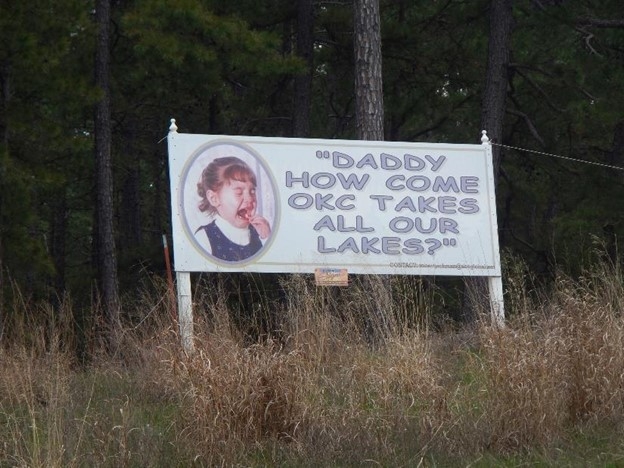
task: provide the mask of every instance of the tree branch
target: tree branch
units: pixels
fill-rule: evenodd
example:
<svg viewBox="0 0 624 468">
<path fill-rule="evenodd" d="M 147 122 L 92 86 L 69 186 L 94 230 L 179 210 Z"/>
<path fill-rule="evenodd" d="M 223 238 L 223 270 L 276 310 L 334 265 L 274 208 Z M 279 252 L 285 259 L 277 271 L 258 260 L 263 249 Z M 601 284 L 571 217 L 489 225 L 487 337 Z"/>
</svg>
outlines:
<svg viewBox="0 0 624 468">
<path fill-rule="evenodd" d="M 516 72 L 526 80 L 532 88 L 534 88 L 538 93 L 542 95 L 549 107 L 556 111 L 560 113 L 564 113 L 564 110 L 556 106 L 549 97 L 547 93 L 534 81 L 526 74 L 521 71 L 520 69 L 516 69 Z"/>
<path fill-rule="evenodd" d="M 602 57 L 602 53 L 601 55 L 591 44 L 591 40 L 594 38 L 594 34 L 581 27 L 576 27 L 575 29 L 585 35 L 584 40 L 586 45 L 591 52 L 596 55 L 600 57 Z"/>
<path fill-rule="evenodd" d="M 617 29 L 624 28 L 624 19 L 616 19 L 612 20 L 608 19 L 590 18 L 579 18 L 576 23 L 582 26 L 594 26 L 600 28 L 613 28 Z"/>
<path fill-rule="evenodd" d="M 519 63 L 511 63 L 509 68 L 512 68 L 522 76 L 526 78 L 526 75 L 519 70 L 522 69 L 536 72 L 553 79 L 553 74 L 550 72 L 542 68 L 531 65 Z M 588 98 L 595 101 L 598 100 L 598 97 L 594 96 L 587 90 L 575 83 L 571 83 L 567 81 L 563 81 L 566 85 L 577 89 Z M 544 91 L 540 92 L 544 95 Z"/>
<path fill-rule="evenodd" d="M 513 115 L 518 116 L 522 118 L 526 124 L 530 132 L 533 136 L 540 144 L 543 148 L 546 146 L 544 141 L 537 130 L 537 129 L 528 115 L 520 111 L 511 109 L 507 109 L 507 112 Z"/>
</svg>

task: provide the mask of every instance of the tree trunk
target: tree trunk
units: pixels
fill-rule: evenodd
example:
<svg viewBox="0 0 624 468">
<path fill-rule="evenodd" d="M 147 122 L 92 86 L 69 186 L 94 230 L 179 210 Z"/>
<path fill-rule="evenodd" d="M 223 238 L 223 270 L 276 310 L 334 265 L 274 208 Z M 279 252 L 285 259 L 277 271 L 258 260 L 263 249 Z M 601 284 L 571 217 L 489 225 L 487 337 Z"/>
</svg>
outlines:
<svg viewBox="0 0 624 468">
<path fill-rule="evenodd" d="M 513 26 L 512 0 L 492 0 L 490 4 L 488 58 L 482 104 L 481 129 L 486 130 L 491 141 L 502 142 L 508 83 L 508 71 L 511 37 Z M 475 322 L 477 315 L 479 308 L 487 310 L 489 302 L 488 295 L 487 279 L 483 277 L 470 277 L 465 280 L 464 293 L 462 303 L 462 315 L 464 320 L 468 322 Z M 494 145 L 492 148 L 495 185 L 498 178 L 500 163 L 500 147 Z"/>
<path fill-rule="evenodd" d="M 51 253 L 55 268 L 55 279 L 54 281 L 56 297 L 60 297 L 64 294 L 66 287 L 65 278 L 66 268 L 66 242 L 67 220 L 68 216 L 67 209 L 67 195 L 64 189 L 62 193 L 53 203 L 52 226 L 51 225 L 52 234 Z"/>
<path fill-rule="evenodd" d="M 129 122 L 124 137 L 124 162 L 123 169 L 124 175 L 121 188 L 120 223 L 118 227 L 118 231 L 120 236 L 118 248 L 118 252 L 119 258 L 136 255 L 136 249 L 142 245 L 142 222 L 140 190 L 141 162 L 141 153 L 136 146 L 137 133 L 135 129 L 137 125 L 133 122 Z"/>
<path fill-rule="evenodd" d="M 95 110 L 95 166 L 96 188 L 96 221 L 97 225 L 96 254 L 96 267 L 101 304 L 104 310 L 109 333 L 108 342 L 112 349 L 116 347 L 118 337 L 119 319 L 119 305 L 116 257 L 113 224 L 113 188 L 111 142 L 111 121 L 109 76 L 110 72 L 110 21 L 111 11 L 110 0 L 97 0 L 95 16 L 97 27 L 97 38 L 95 68 L 95 83 L 101 94 L 101 99 L 97 102 Z"/>
<path fill-rule="evenodd" d="M 7 224 L 4 218 L 3 201 L 3 190 L 6 186 L 5 180 L 6 165 L 8 157 L 8 129 L 7 114 L 10 91 L 10 67 L 7 59 L 0 64 L 0 344 L 2 341 L 5 321 L 4 296 L 5 283 L 4 272 L 4 231 Z"/>
<path fill-rule="evenodd" d="M 354 46 L 355 66 L 356 134 L 358 139 L 383 141 L 384 137 L 383 123 L 384 119 L 382 65 L 379 0 L 354 0 Z"/>
<path fill-rule="evenodd" d="M 492 0 L 490 6 L 488 56 L 485 84 L 482 102 L 481 130 L 486 130 L 490 140 L 501 144 L 503 135 L 503 126 L 505 114 L 508 85 L 508 71 L 511 37 L 513 26 L 512 0 Z M 493 163 L 495 180 L 498 180 L 498 176 L 500 164 L 500 148 L 493 145 Z"/>
<path fill-rule="evenodd" d="M 603 235 L 605 238 L 605 248 L 608 261 L 614 267 L 620 267 L 618 256 L 619 249 L 617 235 L 615 225 L 616 227 L 617 220 L 608 220 L 603 226 Z M 608 155 L 607 164 L 614 165 L 620 167 L 624 166 L 624 121 L 620 121 L 614 126 L 612 149 Z M 620 180 L 623 180 L 621 173 L 619 176 Z"/>
<path fill-rule="evenodd" d="M 123 181 L 122 190 L 121 223 L 120 230 L 122 234 L 122 241 L 120 247 L 121 256 L 124 251 L 132 255 L 135 249 L 141 245 L 142 241 L 142 222 L 140 204 L 140 163 L 135 152 L 132 162 L 133 166 L 128 168 L 128 173 Z"/>
<path fill-rule="evenodd" d="M 312 0 L 298 0 L 297 5 L 297 55 L 306 61 L 307 68 L 305 73 L 301 75 L 297 75 L 295 79 L 295 96 L 293 126 L 293 136 L 298 137 L 309 137 L 310 127 L 311 88 L 313 71 L 313 46 L 314 42 L 313 33 L 313 9 Z"/>
<path fill-rule="evenodd" d="M 384 119 L 382 63 L 379 0 L 354 0 L 354 37 L 356 117 L 356 135 L 358 139 L 380 141 L 384 140 Z M 365 334 L 370 343 L 375 346 L 382 344 L 389 333 L 387 316 L 392 308 L 391 287 L 388 277 L 384 276 L 378 277 L 366 276 L 364 280 L 366 289 L 370 291 L 374 300 L 370 315 L 365 317 Z"/>
</svg>

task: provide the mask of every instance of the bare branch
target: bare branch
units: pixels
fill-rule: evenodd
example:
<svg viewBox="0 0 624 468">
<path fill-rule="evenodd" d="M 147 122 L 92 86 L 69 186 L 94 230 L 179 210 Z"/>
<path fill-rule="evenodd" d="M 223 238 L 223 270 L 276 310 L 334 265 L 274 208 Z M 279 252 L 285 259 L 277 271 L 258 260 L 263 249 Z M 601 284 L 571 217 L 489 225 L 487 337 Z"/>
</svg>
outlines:
<svg viewBox="0 0 624 468">
<path fill-rule="evenodd" d="M 617 29 L 624 28 L 624 19 L 616 19 L 612 20 L 610 19 L 588 18 L 581 18 L 576 21 L 581 26 L 594 26 L 600 28 L 613 28 Z"/>
<path fill-rule="evenodd" d="M 533 136 L 540 144 L 543 148 L 546 146 L 544 141 L 537 130 L 530 117 L 526 114 L 517 110 L 509 109 L 508 108 L 507 112 L 513 115 L 519 116 L 523 119 L 527 126 L 530 132 Z"/>
<path fill-rule="evenodd" d="M 602 53 L 601 55 L 591 44 L 591 40 L 594 38 L 594 34 L 581 27 L 576 27 L 575 29 L 580 32 L 584 34 L 585 36 L 584 40 L 586 45 L 591 52 L 592 53 L 600 57 L 602 57 Z"/>
<path fill-rule="evenodd" d="M 534 71 L 544 75 L 548 77 L 552 77 L 553 75 L 551 72 L 544 69 L 540 67 L 538 67 L 532 64 L 527 64 L 515 62 L 510 62 L 509 67 L 517 70 L 522 69 L 528 70 L 530 71 Z"/>
<path fill-rule="evenodd" d="M 589 50 L 596 55 L 602 57 L 602 55 L 592 46 L 591 41 L 594 37 L 594 34 L 586 29 L 586 27 L 592 27 L 608 29 L 624 29 L 624 19 L 605 19 L 584 17 L 577 20 L 577 26 L 574 28 L 585 35 L 585 43 Z"/>
<path fill-rule="evenodd" d="M 521 71 L 520 69 L 516 69 L 517 73 L 525 79 L 529 84 L 532 87 L 543 97 L 548 105 L 554 110 L 560 113 L 564 113 L 564 110 L 555 105 L 555 103 L 550 99 L 548 94 L 534 81 L 526 74 Z"/>
<path fill-rule="evenodd" d="M 553 79 L 553 74 L 550 72 L 542 68 L 531 65 L 519 63 L 510 63 L 510 68 L 514 69 L 522 76 L 526 78 L 526 75 L 519 70 L 522 69 L 536 72 Z M 567 81 L 563 81 L 566 85 L 579 90 L 580 92 L 593 101 L 598 100 L 598 98 L 590 93 L 589 91 L 575 83 L 571 83 Z M 552 107 L 556 110 L 560 110 L 554 107 Z M 542 89 L 542 95 L 544 92 Z"/>
</svg>

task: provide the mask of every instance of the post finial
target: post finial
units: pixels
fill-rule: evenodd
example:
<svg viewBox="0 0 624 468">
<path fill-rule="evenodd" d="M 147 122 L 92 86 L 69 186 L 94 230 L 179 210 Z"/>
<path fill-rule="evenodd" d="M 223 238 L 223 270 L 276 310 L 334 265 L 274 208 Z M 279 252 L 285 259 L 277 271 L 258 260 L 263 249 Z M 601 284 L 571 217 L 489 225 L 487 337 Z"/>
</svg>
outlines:
<svg viewBox="0 0 624 468">
<path fill-rule="evenodd" d="M 482 144 L 489 144 L 490 142 L 490 140 L 488 136 L 487 137 L 487 132 L 486 130 L 482 130 L 482 134 L 481 139 Z"/>
<path fill-rule="evenodd" d="M 176 124 L 176 119 L 173 118 L 169 120 L 171 123 L 169 127 L 169 132 L 172 133 L 177 133 L 178 128 Z"/>
</svg>

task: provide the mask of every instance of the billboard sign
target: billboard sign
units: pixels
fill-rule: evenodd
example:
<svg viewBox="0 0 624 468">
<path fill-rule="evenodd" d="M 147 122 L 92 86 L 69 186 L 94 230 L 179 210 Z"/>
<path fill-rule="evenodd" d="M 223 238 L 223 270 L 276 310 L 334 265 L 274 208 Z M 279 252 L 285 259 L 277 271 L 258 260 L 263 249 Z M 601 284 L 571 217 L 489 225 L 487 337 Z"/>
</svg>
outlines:
<svg viewBox="0 0 624 468">
<path fill-rule="evenodd" d="M 171 187 L 174 268 L 178 272 L 231 271 L 313 273 L 319 268 L 342 269 L 359 274 L 405 274 L 459 276 L 500 276 L 500 267 L 494 187 L 490 145 L 415 143 L 186 134 L 174 132 L 169 133 L 169 160 Z"/>
</svg>

